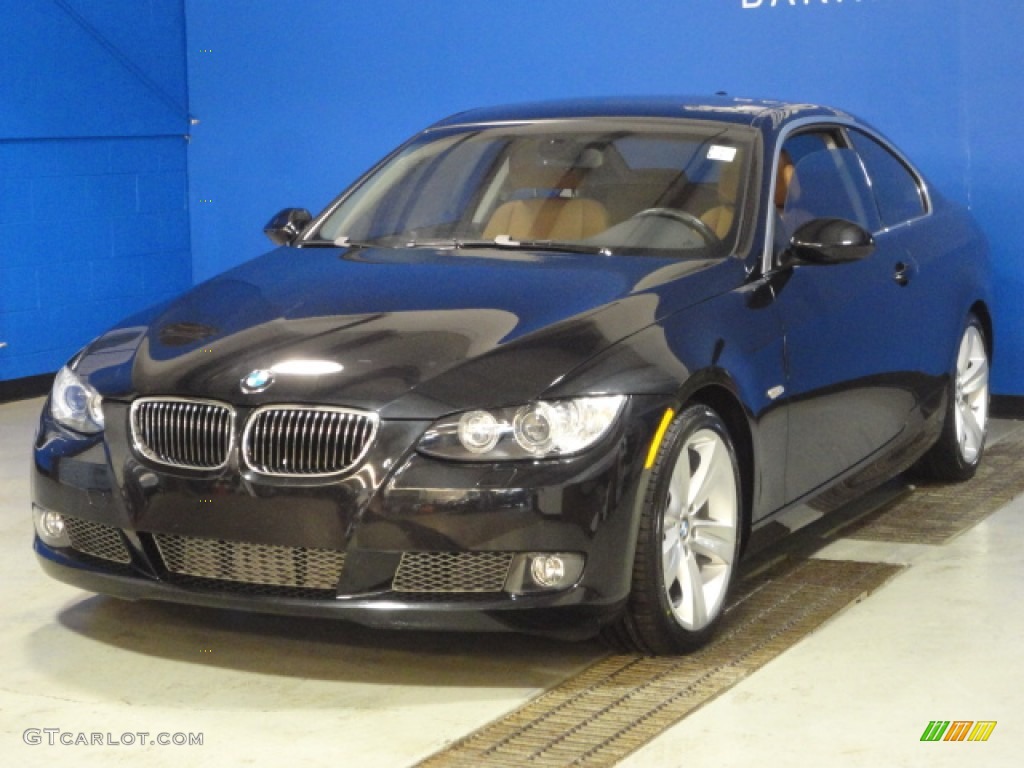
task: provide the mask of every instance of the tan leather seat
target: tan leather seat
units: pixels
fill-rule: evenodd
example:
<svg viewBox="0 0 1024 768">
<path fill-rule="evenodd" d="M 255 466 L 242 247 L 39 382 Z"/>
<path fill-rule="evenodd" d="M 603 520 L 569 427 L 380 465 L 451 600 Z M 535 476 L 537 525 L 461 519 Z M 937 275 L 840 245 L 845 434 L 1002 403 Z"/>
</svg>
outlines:
<svg viewBox="0 0 1024 768">
<path fill-rule="evenodd" d="M 721 171 L 718 183 L 718 192 L 719 204 L 707 211 L 701 216 L 701 220 L 711 228 L 719 238 L 725 238 L 732 228 L 735 218 L 740 182 L 740 162 L 734 161 L 724 166 Z"/>
<path fill-rule="evenodd" d="M 517 240 L 579 240 L 588 238 L 608 228 L 609 224 L 608 212 L 600 202 L 576 196 L 576 190 L 586 172 L 584 167 L 567 167 L 563 165 L 545 164 L 535 145 L 521 146 L 509 159 L 508 177 L 505 183 L 507 192 L 519 198 L 500 205 L 491 216 L 484 229 L 483 236 L 490 240 L 502 234 Z"/>
<path fill-rule="evenodd" d="M 554 240 L 581 240 L 592 236 L 608 228 L 609 224 L 607 211 L 601 203 L 590 199 L 557 197 L 553 198 L 539 198 L 511 201 L 500 206 L 490 218 L 483 234 L 485 238 L 492 239 L 500 235 L 506 235 L 515 240 L 549 239 Z"/>
<path fill-rule="evenodd" d="M 781 211 L 785 205 L 793 179 L 795 168 L 791 155 L 784 148 L 780 154 L 774 197 L 775 206 Z"/>
<path fill-rule="evenodd" d="M 739 189 L 739 163 L 731 163 L 723 169 L 718 185 L 720 204 L 709 210 L 701 216 L 702 221 L 709 225 L 719 238 L 724 238 L 730 230 L 734 221 Z M 784 148 L 780 154 L 779 163 L 774 194 L 774 204 L 780 211 L 784 208 L 794 176 L 795 166 L 789 153 Z"/>
</svg>

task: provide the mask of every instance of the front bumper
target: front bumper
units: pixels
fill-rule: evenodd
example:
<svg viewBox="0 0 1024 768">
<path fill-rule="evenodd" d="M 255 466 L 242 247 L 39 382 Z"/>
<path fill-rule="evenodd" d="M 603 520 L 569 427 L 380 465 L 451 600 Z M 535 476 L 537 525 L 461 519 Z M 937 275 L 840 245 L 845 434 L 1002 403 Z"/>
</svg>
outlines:
<svg viewBox="0 0 1024 768">
<path fill-rule="evenodd" d="M 379 438 L 358 471 L 339 480 L 309 482 L 248 476 L 235 462 L 213 473 L 172 470 L 149 463 L 130 448 L 125 405 L 107 404 L 105 437 L 86 440 L 62 430 L 44 413 L 35 445 L 33 504 L 68 517 L 73 535 L 71 547 L 50 547 L 37 537 L 35 547 L 41 567 L 54 578 L 90 591 L 127 599 L 152 599 L 258 612 L 335 617 L 374 627 L 473 630 L 513 630 L 576 637 L 591 635 L 619 614 L 629 593 L 638 509 L 646 477 L 642 462 L 666 402 L 658 398 L 633 398 L 614 434 L 583 456 L 554 461 L 507 464 L 463 464 L 433 460 L 412 449 L 426 425 L 415 421 L 382 424 Z M 525 553 L 566 553 L 583 561 L 582 572 L 571 583 L 545 590 L 521 575 Z"/>
</svg>

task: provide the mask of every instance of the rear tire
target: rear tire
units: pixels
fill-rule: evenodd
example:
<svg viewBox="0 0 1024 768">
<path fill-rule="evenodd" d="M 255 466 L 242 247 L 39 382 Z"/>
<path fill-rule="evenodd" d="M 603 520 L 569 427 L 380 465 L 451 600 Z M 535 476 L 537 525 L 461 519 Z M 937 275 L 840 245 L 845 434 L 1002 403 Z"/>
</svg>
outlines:
<svg viewBox="0 0 1024 768">
<path fill-rule="evenodd" d="M 926 453 L 915 467 L 912 473 L 925 479 L 943 482 L 963 482 L 974 476 L 983 454 L 988 423 L 989 403 L 989 367 L 988 350 L 984 329 L 979 320 L 973 315 L 969 315 L 960 342 L 949 385 L 948 400 L 942 431 L 936 444 Z"/>
<path fill-rule="evenodd" d="M 603 637 L 615 650 L 653 655 L 691 652 L 708 642 L 720 622 L 738 558 L 742 526 L 742 497 L 738 462 L 729 433 L 718 413 L 701 404 L 684 409 L 669 427 L 658 451 L 642 508 L 629 600 L 622 616 L 603 631 Z"/>
</svg>

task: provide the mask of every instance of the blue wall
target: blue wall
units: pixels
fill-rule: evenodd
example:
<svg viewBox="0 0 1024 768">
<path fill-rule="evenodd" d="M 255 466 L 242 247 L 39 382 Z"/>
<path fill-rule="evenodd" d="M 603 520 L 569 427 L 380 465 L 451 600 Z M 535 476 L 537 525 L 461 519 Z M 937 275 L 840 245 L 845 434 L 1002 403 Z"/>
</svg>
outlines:
<svg viewBox="0 0 1024 768">
<path fill-rule="evenodd" d="M 192 111 L 201 119 L 190 154 L 193 199 L 206 201 L 192 213 L 196 276 L 206 277 L 260 250 L 263 221 L 283 205 L 323 206 L 349 181 L 401 140 L 433 120 L 462 109 L 499 102 L 563 96 L 727 91 L 733 94 L 835 103 L 879 122 L 953 197 L 966 198 L 966 136 L 960 101 L 959 0 L 850 0 L 809 5 L 743 8 L 757 0 L 649 0 L 631 5 L 617 0 L 561 0 L 557 2 L 369 0 L 339 3 L 334 0 L 186 0 L 189 24 L 189 64 Z"/>
<path fill-rule="evenodd" d="M 189 153 L 195 276 L 202 279 L 267 249 L 260 228 L 278 208 L 295 205 L 318 209 L 386 151 L 429 122 L 461 109 L 494 103 L 564 96 L 725 91 L 737 95 L 774 97 L 839 105 L 876 124 L 909 153 L 944 194 L 971 205 L 992 240 L 997 269 L 997 356 L 993 384 L 999 393 L 1024 395 L 1024 271 L 1020 264 L 1024 238 L 1014 206 L 1024 195 L 1024 127 L 1020 115 L 1024 76 L 1017 53 L 1024 24 L 1024 3 L 1013 0 L 655 0 L 632 4 L 614 0 L 560 0 L 556 2 L 453 0 L 431 3 L 414 0 L 187 0 L 191 110 L 200 118 Z"/>
<path fill-rule="evenodd" d="M 492 103 L 564 96 L 718 91 L 836 104 L 873 121 L 910 154 L 943 192 L 971 206 L 992 240 L 997 276 L 997 356 L 993 384 L 1001 394 L 1024 395 L 1023 236 L 1014 204 L 1024 197 L 1024 127 L 1020 115 L 1024 76 L 1016 53 L 1024 23 L 1024 2 L 1005 0 L 653 0 L 629 5 L 619 0 L 444 0 L 0 0 L 5 20 L 18 19 L 18 31 L 0 52 L 0 223 L 8 233 L 0 250 L 0 342 L 0 380 L 53 369 L 79 344 L 116 317 L 258 254 L 268 247 L 260 231 L 271 214 L 288 204 L 318 209 L 381 155 L 425 124 L 458 110 Z M 190 129 L 187 111 L 201 121 Z M 188 197 L 183 194 L 187 153 Z"/>
<path fill-rule="evenodd" d="M 5 31 L 0 58 L 0 179 L 0 331 L 0 381 L 55 371 L 80 346 L 122 317 L 191 285 L 186 153 L 188 124 L 183 0 L 0 0 Z"/>
</svg>

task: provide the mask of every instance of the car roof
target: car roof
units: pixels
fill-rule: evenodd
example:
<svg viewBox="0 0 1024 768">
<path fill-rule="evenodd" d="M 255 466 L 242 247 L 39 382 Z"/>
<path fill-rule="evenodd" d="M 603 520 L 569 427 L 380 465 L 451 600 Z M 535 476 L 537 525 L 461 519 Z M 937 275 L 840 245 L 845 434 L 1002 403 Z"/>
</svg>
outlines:
<svg viewBox="0 0 1024 768">
<path fill-rule="evenodd" d="M 751 99 L 718 95 L 704 96 L 615 97 L 545 101 L 480 108 L 458 113 L 436 123 L 431 128 L 493 123 L 583 118 L 612 118 L 629 117 L 666 118 L 707 120 L 759 127 L 768 130 L 776 130 L 792 120 L 811 117 L 855 119 L 847 113 L 833 108 L 812 104 L 760 99 Z"/>
</svg>

